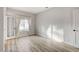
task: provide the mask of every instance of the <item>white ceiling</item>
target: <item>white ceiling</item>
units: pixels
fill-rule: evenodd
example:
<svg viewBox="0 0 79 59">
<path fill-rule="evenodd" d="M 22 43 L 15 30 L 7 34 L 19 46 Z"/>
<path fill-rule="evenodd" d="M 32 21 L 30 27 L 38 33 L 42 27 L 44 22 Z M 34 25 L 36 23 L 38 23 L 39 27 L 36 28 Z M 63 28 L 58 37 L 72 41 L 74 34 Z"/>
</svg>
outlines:
<svg viewBox="0 0 79 59">
<path fill-rule="evenodd" d="M 22 11 L 28 12 L 36 14 L 47 10 L 53 7 L 46 8 L 44 7 L 12 7 L 10 8 Z"/>
</svg>

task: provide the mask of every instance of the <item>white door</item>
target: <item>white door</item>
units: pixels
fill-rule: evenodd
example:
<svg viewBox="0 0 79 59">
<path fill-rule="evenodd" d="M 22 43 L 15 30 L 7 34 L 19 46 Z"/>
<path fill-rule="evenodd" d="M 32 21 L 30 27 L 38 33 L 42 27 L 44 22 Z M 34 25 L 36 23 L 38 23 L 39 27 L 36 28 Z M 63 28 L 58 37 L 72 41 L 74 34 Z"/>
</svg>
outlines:
<svg viewBox="0 0 79 59">
<path fill-rule="evenodd" d="M 74 9 L 64 9 L 66 10 L 64 14 L 65 20 L 63 20 L 64 32 L 64 41 L 69 44 L 74 46 L 75 44 L 75 32 L 73 31 L 75 27 L 73 26 L 75 25 L 74 22 L 75 24 L 74 18 L 76 18 L 72 16 L 74 16 L 73 13 L 74 15 L 73 10 Z"/>
<path fill-rule="evenodd" d="M 75 9 L 75 46 L 79 48 L 79 9 Z"/>
</svg>

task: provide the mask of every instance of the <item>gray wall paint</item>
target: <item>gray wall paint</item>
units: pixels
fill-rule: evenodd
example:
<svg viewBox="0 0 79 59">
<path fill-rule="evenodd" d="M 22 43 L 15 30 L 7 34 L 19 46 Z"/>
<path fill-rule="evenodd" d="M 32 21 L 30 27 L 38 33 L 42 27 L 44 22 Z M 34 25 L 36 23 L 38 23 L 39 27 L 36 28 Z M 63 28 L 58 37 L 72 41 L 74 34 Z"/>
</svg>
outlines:
<svg viewBox="0 0 79 59">
<path fill-rule="evenodd" d="M 38 14 L 37 13 L 36 22 L 36 29 L 37 31 L 36 32 L 37 34 L 43 36 L 41 37 L 46 37 L 51 39 L 59 41 L 63 41 L 69 44 L 74 45 L 74 41 L 75 43 L 74 39 L 75 37 L 74 36 L 73 27 L 73 23 L 72 12 L 73 8 L 53 8 L 45 12 Z"/>
<path fill-rule="evenodd" d="M 3 14 L 5 13 L 3 13 L 4 9 L 5 8 L 0 7 L 0 50 L 2 53 L 3 49 L 3 37 L 4 39 L 3 32 L 4 32 L 3 29 L 4 25 L 3 27 L 4 22 L 3 24 L 4 16 Z"/>
</svg>

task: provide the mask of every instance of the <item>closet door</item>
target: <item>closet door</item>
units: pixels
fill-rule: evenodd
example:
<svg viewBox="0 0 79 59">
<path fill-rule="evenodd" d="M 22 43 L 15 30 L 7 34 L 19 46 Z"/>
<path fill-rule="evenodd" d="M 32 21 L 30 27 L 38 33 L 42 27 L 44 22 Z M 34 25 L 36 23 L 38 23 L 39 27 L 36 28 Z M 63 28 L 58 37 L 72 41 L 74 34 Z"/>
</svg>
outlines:
<svg viewBox="0 0 79 59">
<path fill-rule="evenodd" d="M 75 9 L 75 46 L 79 48 L 79 9 Z"/>
<path fill-rule="evenodd" d="M 75 22 L 73 18 L 74 18 L 73 15 L 73 9 L 71 8 L 65 8 L 65 11 L 63 12 L 64 14 L 63 27 L 64 25 L 64 41 L 69 44 L 73 46 L 75 45 L 75 32 L 73 31 L 74 29 L 74 22 Z"/>
</svg>

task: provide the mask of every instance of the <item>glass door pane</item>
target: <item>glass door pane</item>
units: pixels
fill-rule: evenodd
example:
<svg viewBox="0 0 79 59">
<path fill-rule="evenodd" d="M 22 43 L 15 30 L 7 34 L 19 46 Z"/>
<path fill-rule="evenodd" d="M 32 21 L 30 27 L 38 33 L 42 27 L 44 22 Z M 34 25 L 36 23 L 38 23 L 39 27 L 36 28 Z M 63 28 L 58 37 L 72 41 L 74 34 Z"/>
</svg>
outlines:
<svg viewBox="0 0 79 59">
<path fill-rule="evenodd" d="M 16 27 L 15 17 L 13 16 L 7 16 L 7 37 L 11 37 L 15 36 L 15 32 L 16 30 L 15 25 Z"/>
</svg>

